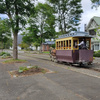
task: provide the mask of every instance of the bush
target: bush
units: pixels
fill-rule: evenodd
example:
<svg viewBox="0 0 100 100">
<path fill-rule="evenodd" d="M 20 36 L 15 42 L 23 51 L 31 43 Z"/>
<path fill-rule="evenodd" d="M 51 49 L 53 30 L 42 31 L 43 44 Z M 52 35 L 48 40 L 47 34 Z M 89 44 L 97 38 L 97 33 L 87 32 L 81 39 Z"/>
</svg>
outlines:
<svg viewBox="0 0 100 100">
<path fill-rule="evenodd" d="M 5 52 L 1 52 L 0 55 L 0 57 L 1 55 L 3 59 L 10 57 L 11 57 L 10 53 Z"/>
<path fill-rule="evenodd" d="M 6 53 L 7 56 L 11 56 L 11 54 L 10 53 Z"/>
<path fill-rule="evenodd" d="M 7 54 L 3 54 L 2 58 L 5 59 L 7 56 Z"/>
<path fill-rule="evenodd" d="M 4 56 L 2 55 L 6 54 L 6 52 L 2 52 L 1 51 L 0 56 Z"/>
<path fill-rule="evenodd" d="M 2 52 L 1 51 L 0 56 L 6 55 L 7 56 L 11 56 L 10 53 L 6 52 Z"/>
<path fill-rule="evenodd" d="M 22 73 L 23 72 L 29 70 L 27 67 L 19 67 L 19 68 L 18 72 Z"/>
<path fill-rule="evenodd" d="M 95 51 L 93 55 L 95 57 L 100 57 L 100 49 L 99 51 Z"/>
<path fill-rule="evenodd" d="M 95 60 L 95 57 L 92 58 Z"/>
</svg>

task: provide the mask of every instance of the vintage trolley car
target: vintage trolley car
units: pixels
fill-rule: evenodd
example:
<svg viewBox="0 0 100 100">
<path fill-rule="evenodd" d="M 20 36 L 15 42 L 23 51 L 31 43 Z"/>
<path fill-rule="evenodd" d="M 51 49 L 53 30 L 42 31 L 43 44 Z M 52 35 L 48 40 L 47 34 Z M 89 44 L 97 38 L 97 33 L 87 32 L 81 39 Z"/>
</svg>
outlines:
<svg viewBox="0 0 100 100">
<path fill-rule="evenodd" d="M 56 39 L 56 48 L 51 51 L 51 55 L 50 56 L 52 61 L 56 61 L 57 62 L 59 61 L 71 63 L 77 64 L 76 63 L 80 64 L 84 64 L 88 63 L 86 64 L 91 64 L 93 60 L 93 50 L 91 50 L 91 38 L 93 37 L 86 32 L 73 32 L 75 33 L 71 33 L 59 36 L 60 37 Z M 84 41 L 85 43 L 87 48 L 83 49 L 82 49 L 76 44 L 79 44 L 82 40 L 84 37 Z"/>
</svg>

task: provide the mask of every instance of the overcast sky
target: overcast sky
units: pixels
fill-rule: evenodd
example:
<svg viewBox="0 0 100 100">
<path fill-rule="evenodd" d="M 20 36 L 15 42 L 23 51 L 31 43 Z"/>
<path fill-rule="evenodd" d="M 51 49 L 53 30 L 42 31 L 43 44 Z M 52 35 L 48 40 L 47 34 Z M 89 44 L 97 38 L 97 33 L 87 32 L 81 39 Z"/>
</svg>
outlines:
<svg viewBox="0 0 100 100">
<path fill-rule="evenodd" d="M 80 27 L 80 31 L 84 31 L 84 24 L 88 24 L 90 20 L 93 16 L 99 16 L 100 18 L 100 7 L 96 10 L 95 8 L 91 9 L 92 5 L 91 1 L 89 0 L 82 0 L 82 4 L 83 10 L 84 11 L 82 15 L 81 22 L 79 23 L 81 23 L 79 27 Z M 39 0 L 39 1 L 44 3 L 46 1 L 44 0 Z"/>
<path fill-rule="evenodd" d="M 82 15 L 81 22 L 79 23 L 81 23 L 79 27 L 82 28 L 79 30 L 84 31 L 84 24 L 88 24 L 90 20 L 93 16 L 99 16 L 100 18 L 100 6 L 96 11 L 95 7 L 94 9 L 91 9 L 92 4 L 90 0 L 82 0 L 82 4 L 84 13 Z M 45 0 L 38 0 L 39 2 L 43 2 L 44 4 Z M 5 17 L 7 16 L 3 15 L 0 15 L 0 17 L 6 18 Z"/>
</svg>

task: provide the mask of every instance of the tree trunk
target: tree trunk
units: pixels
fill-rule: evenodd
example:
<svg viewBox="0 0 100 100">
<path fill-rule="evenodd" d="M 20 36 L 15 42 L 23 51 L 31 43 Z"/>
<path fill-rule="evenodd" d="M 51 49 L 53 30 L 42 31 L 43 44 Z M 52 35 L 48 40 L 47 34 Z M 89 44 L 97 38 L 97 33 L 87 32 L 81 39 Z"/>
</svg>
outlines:
<svg viewBox="0 0 100 100">
<path fill-rule="evenodd" d="M 18 59 L 18 54 L 17 43 L 18 33 L 14 33 L 13 36 L 14 36 L 13 47 L 13 59 Z"/>
<path fill-rule="evenodd" d="M 63 15 L 64 19 L 64 34 L 66 34 L 66 24 L 65 17 Z"/>
<path fill-rule="evenodd" d="M 38 47 L 39 46 L 36 46 L 36 52 Z"/>
</svg>

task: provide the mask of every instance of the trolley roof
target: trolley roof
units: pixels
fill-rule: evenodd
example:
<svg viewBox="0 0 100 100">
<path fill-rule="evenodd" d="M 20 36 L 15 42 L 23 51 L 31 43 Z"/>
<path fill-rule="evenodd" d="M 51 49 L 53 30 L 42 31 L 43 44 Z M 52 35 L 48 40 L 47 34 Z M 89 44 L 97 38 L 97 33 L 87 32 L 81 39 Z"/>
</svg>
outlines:
<svg viewBox="0 0 100 100">
<path fill-rule="evenodd" d="M 72 32 L 72 33 L 61 35 L 56 39 L 58 39 L 70 37 L 87 37 L 92 38 L 94 36 L 88 34 L 90 33 L 87 32 Z"/>
</svg>

